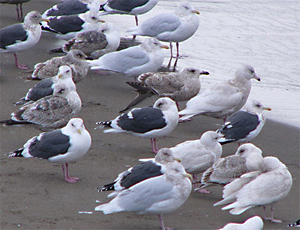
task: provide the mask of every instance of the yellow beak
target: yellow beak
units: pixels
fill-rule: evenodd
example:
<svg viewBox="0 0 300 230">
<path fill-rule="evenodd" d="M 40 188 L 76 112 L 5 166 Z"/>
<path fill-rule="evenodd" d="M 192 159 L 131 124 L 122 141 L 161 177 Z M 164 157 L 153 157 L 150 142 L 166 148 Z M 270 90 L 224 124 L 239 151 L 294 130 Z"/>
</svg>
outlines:
<svg viewBox="0 0 300 230">
<path fill-rule="evenodd" d="M 193 179 L 192 175 L 188 173 L 184 174 L 183 175 L 183 176 L 189 178 L 192 182 Z"/>
<path fill-rule="evenodd" d="M 268 107 L 264 107 L 263 110 L 271 111 L 272 109 Z"/>
<path fill-rule="evenodd" d="M 160 47 L 165 49 L 169 49 L 169 46 L 165 45 L 161 45 Z"/>
<path fill-rule="evenodd" d="M 77 129 L 77 131 L 80 135 L 81 134 L 81 130 L 79 129 Z"/>
<path fill-rule="evenodd" d="M 200 12 L 197 10 L 193 10 L 192 13 L 194 13 L 200 15 Z"/>
</svg>

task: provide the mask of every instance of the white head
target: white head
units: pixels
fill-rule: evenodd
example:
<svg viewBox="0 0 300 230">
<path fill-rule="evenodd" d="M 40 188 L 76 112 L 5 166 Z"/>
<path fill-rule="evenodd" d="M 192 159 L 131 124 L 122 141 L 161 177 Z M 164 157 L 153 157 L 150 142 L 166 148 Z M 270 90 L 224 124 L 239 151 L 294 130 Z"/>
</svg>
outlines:
<svg viewBox="0 0 300 230">
<path fill-rule="evenodd" d="M 172 109 L 176 109 L 178 112 L 177 108 L 176 103 L 171 99 L 167 97 L 164 97 L 160 98 L 155 102 L 153 107 L 161 110 L 162 111 L 166 111 Z"/>
<path fill-rule="evenodd" d="M 147 38 L 142 42 L 143 43 L 139 46 L 143 49 L 150 53 L 150 52 L 154 52 L 161 49 L 162 48 L 168 49 L 170 47 L 161 44 L 156 38 Z"/>
<path fill-rule="evenodd" d="M 42 18 L 41 14 L 39 12 L 35 11 L 32 11 L 30 12 L 26 15 L 24 19 L 24 23 L 26 26 L 35 25 L 40 25 L 38 24 L 42 21 L 49 21 L 46 19 Z"/>
<path fill-rule="evenodd" d="M 189 178 L 192 179 L 192 176 L 185 171 L 184 166 L 180 163 L 175 161 L 173 162 L 172 162 L 167 165 L 165 174 L 169 180 L 174 181 L 175 183 L 180 181 L 181 180 L 185 178 Z"/>
<path fill-rule="evenodd" d="M 245 158 L 254 154 L 258 154 L 262 155 L 262 153 L 261 149 L 260 149 L 253 144 L 251 143 L 248 143 L 241 145 L 237 150 L 235 154 L 236 155 L 240 156 L 245 157 Z"/>
<path fill-rule="evenodd" d="M 259 81 L 260 81 L 260 78 L 257 76 L 253 67 L 249 65 L 242 65 L 241 67 L 237 69 L 236 74 L 235 73 L 236 78 L 241 78 L 249 80 L 253 78 Z"/>
<path fill-rule="evenodd" d="M 64 66 L 60 66 L 59 69 L 58 74 L 55 76 L 59 79 L 72 79 L 72 71 L 70 67 L 66 65 L 62 65 Z"/>
<path fill-rule="evenodd" d="M 266 171 L 270 171 L 274 170 L 278 168 L 286 167 L 278 158 L 274 157 L 264 157 L 263 160 L 264 166 L 264 170 Z"/>
<path fill-rule="evenodd" d="M 191 14 L 200 14 L 199 11 L 195 10 L 195 8 L 188 2 L 183 2 L 181 3 L 177 6 L 176 13 L 178 16 L 185 16 Z"/>
<path fill-rule="evenodd" d="M 179 162 L 181 161 L 173 156 L 173 151 L 171 149 L 167 148 L 163 148 L 159 150 L 155 157 L 155 161 L 162 164 L 166 164 L 174 161 L 179 161 Z"/>
<path fill-rule="evenodd" d="M 217 144 L 220 145 L 218 141 L 219 140 L 221 136 L 217 133 L 214 131 L 205 131 L 207 132 L 203 133 L 200 139 L 201 143 L 205 145 L 205 146 L 212 147 Z"/>
<path fill-rule="evenodd" d="M 246 104 L 245 109 L 246 111 L 251 113 L 252 112 L 256 113 L 260 113 L 264 110 L 271 111 L 271 108 L 268 107 L 264 107 L 260 102 L 256 100 L 252 100 L 252 101 Z"/>
<path fill-rule="evenodd" d="M 71 119 L 70 119 L 66 126 L 62 129 L 64 129 L 68 130 L 68 133 L 76 133 L 81 135 L 85 129 L 85 127 L 82 119 L 80 118 L 73 118 Z"/>
</svg>

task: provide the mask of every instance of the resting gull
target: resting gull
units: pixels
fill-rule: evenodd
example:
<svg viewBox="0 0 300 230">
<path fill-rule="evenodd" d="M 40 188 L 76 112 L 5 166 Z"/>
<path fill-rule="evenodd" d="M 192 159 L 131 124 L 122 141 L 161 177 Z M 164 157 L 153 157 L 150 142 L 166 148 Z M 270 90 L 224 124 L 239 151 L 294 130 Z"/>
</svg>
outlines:
<svg viewBox="0 0 300 230">
<path fill-rule="evenodd" d="M 181 117 L 181 121 L 187 120 L 196 115 L 204 115 L 224 119 L 234 113 L 240 110 L 245 104 L 249 95 L 251 88 L 251 84 L 250 80 L 254 78 L 260 81 L 260 79 L 256 74 L 253 67 L 247 65 L 243 65 L 236 71 L 235 78 L 226 81 L 211 87 L 201 92 L 197 95 L 189 100 L 186 105 L 185 109 L 179 112 Z"/>
<path fill-rule="evenodd" d="M 51 32 L 55 33 L 57 38 L 67 40 L 74 38 L 78 33 L 93 30 L 98 30 L 98 29 L 104 21 L 100 19 L 99 15 L 99 11 L 94 9 L 90 10 L 84 13 L 76 15 L 71 15 L 52 17 L 48 17 L 49 22 L 43 22 L 42 25 L 42 29 L 45 31 Z"/>
<path fill-rule="evenodd" d="M 262 112 L 265 110 L 270 111 L 271 109 L 263 106 L 259 101 L 253 100 L 250 104 L 246 105 L 245 110 L 241 110 L 233 114 L 227 118 L 224 125 L 216 131 L 224 136 L 218 141 L 222 144 L 230 143 L 235 141 L 239 143 L 248 142 L 255 138 L 259 134 L 263 127 L 265 123 L 266 119 Z"/>
<path fill-rule="evenodd" d="M 127 76 L 131 76 L 135 77 L 143 73 L 148 72 L 156 72 L 160 68 L 163 63 L 164 59 L 164 54 L 161 48 L 168 48 L 167 46 L 163 46 L 157 39 L 153 38 L 148 38 L 143 41 L 141 45 L 127 48 L 122 50 L 109 53 L 102 56 L 98 59 L 88 61 L 91 68 L 93 70 L 97 69 L 106 70 L 122 73 Z"/>
<path fill-rule="evenodd" d="M 186 173 L 183 166 L 177 162 L 171 162 L 166 167 L 166 171 L 163 175 L 147 179 L 121 192 L 113 199 L 108 203 L 103 204 L 96 207 L 94 211 L 101 211 L 105 214 L 128 211 L 131 212 L 135 212 L 139 214 L 158 214 L 161 229 L 165 230 L 162 218 L 162 213 L 169 213 L 174 211 L 184 204 L 191 192 L 191 182 L 189 179 L 190 175 Z"/>
<path fill-rule="evenodd" d="M 39 100 L 39 99 L 47 96 L 56 94 L 65 88 L 65 84 L 70 85 L 74 85 L 71 83 L 69 83 L 69 81 L 73 81 L 72 78 L 72 71 L 70 67 L 68 66 L 59 66 L 59 71 L 57 75 L 51 78 L 48 78 L 44 79 L 32 88 L 28 90 L 27 94 L 16 103 L 17 105 L 21 105 L 27 102 L 31 101 L 35 101 Z"/>
<path fill-rule="evenodd" d="M 197 178 L 197 174 L 203 172 L 213 165 L 222 155 L 222 147 L 218 141 L 220 137 L 216 132 L 212 131 L 208 131 L 201 135 L 201 139 L 195 140 L 189 140 L 176 145 L 175 147 L 169 148 L 173 151 L 173 155 L 179 159 L 187 172 L 192 174 L 194 179 L 193 183 L 198 183 Z M 209 191 L 201 189 L 197 189 L 198 192 L 205 193 L 210 193 Z"/>
<path fill-rule="evenodd" d="M 80 111 L 82 105 L 81 100 L 79 96 L 76 91 L 76 85 L 71 81 L 69 81 L 69 85 L 65 85 L 65 87 L 54 95 L 44 97 L 34 102 L 26 104 L 17 111 L 11 114 L 11 119 L 7 120 L 1 121 L 0 122 L 7 125 L 30 124 L 35 124 L 41 126 L 42 129 L 52 129 L 59 128 L 67 124 L 70 118 L 72 118 L 76 113 Z"/>
<path fill-rule="evenodd" d="M 136 25 L 138 25 L 138 19 L 137 15 L 143 14 L 149 11 L 157 4 L 158 0 L 106 0 L 108 1 L 100 6 L 100 11 L 105 11 L 101 14 L 103 15 L 108 14 L 125 14 L 134 15 L 135 17 Z"/>
<path fill-rule="evenodd" d="M 165 97 L 159 99 L 155 102 L 153 107 L 135 108 L 128 112 L 129 113 L 124 113 L 112 120 L 103 122 L 98 122 L 96 123 L 102 125 L 105 127 L 109 127 L 109 129 L 104 130 L 104 133 L 126 133 L 145 138 L 150 138 L 153 152 L 157 154 L 158 150 L 156 143 L 156 138 L 168 135 L 170 133 L 176 128 L 179 119 L 178 112 L 175 102 L 172 99 Z"/>
<path fill-rule="evenodd" d="M 248 219 L 243 223 L 229 223 L 227 224 L 222 228 L 218 230 L 263 230 L 263 228 L 264 224 L 262 219 L 258 216 L 254 216 Z"/>
<path fill-rule="evenodd" d="M 110 198 L 116 196 L 121 190 L 127 189 L 140 182 L 144 180 L 164 174 L 166 167 L 165 165 L 171 162 L 175 161 L 179 161 L 179 159 L 175 158 L 171 150 L 167 148 L 161 148 L 158 152 L 154 158 L 140 160 L 144 161 L 134 166 L 119 174 L 117 178 L 111 183 L 104 185 L 103 188 L 98 189 L 98 191 L 106 191 L 113 190 L 118 192 L 112 193 L 109 196 Z"/>
<path fill-rule="evenodd" d="M 74 82 L 77 83 L 87 76 L 89 69 L 88 63 L 86 61 L 86 56 L 82 51 L 78 50 L 70 50 L 72 51 L 68 52 L 65 56 L 52 58 L 46 61 L 41 63 L 37 63 L 34 67 L 34 70 L 31 77 L 28 79 L 37 80 L 38 80 L 55 76 L 58 72 L 60 66 L 64 65 L 68 65 L 72 70 L 72 77 Z"/>
<path fill-rule="evenodd" d="M 23 21 L 23 9 L 22 7 L 23 3 L 29 2 L 31 0 L 0 0 L 0 3 L 3 4 L 15 4 L 16 6 L 17 16 L 17 20 L 22 21 Z"/>
<path fill-rule="evenodd" d="M 226 210 L 231 209 L 230 213 L 234 215 L 239 215 L 247 210 L 257 206 L 264 206 L 264 219 L 266 219 L 276 223 L 280 223 L 283 221 L 274 219 L 274 213 L 273 204 L 287 196 L 292 186 L 292 177 L 286 166 L 275 157 L 264 157 L 264 165 L 265 167 L 263 171 L 257 171 L 244 174 L 239 178 L 228 184 L 224 187 L 223 194 L 223 200 L 219 201 L 215 205 L 220 205 L 229 204 L 221 209 Z M 271 217 L 267 219 L 265 212 L 265 205 L 271 205 Z"/>
<path fill-rule="evenodd" d="M 94 31 L 88 31 L 77 34 L 75 38 L 72 39 L 65 43 L 62 49 L 65 53 L 69 52 L 69 51 L 74 49 L 81 50 L 84 54 L 90 58 L 95 59 L 107 53 L 115 51 L 118 49 L 120 42 L 120 34 L 115 25 L 108 22 L 102 23 L 101 30 L 97 31 L 93 30 Z"/>
<path fill-rule="evenodd" d="M 175 70 L 179 56 L 179 42 L 185 41 L 193 35 L 197 31 L 199 24 L 199 19 L 197 15 L 200 11 L 195 10 L 195 8 L 191 6 L 189 2 L 184 2 L 179 4 L 175 12 L 173 13 L 167 13 L 159 14 L 147 20 L 138 26 L 129 30 L 132 35 L 138 35 L 155 37 L 161 41 L 170 42 L 170 46 L 171 56 L 169 62 L 168 67 L 170 67 L 173 56 L 172 42 L 176 42 L 177 52 L 176 61 L 173 68 Z"/>
<path fill-rule="evenodd" d="M 224 158 L 221 158 L 218 160 L 208 169 L 202 174 L 201 184 L 201 188 L 217 185 L 225 185 L 229 183 L 238 178 L 245 173 L 253 171 L 259 171 L 263 170 L 263 158 L 261 149 L 250 143 L 248 143 L 240 146 L 234 155 L 231 155 Z"/>
<path fill-rule="evenodd" d="M 68 171 L 68 163 L 73 162 L 77 160 L 85 155 L 89 149 L 91 145 L 91 137 L 89 133 L 86 129 L 81 118 L 72 118 L 66 126 L 60 129 L 49 132 L 45 132 L 38 135 L 30 139 L 25 143 L 23 147 L 9 154 L 9 157 L 22 157 L 29 158 L 34 157 L 42 159 L 46 159 L 51 162 L 58 163 L 62 164 L 62 168 L 64 175 L 64 179 L 66 182 L 73 183 L 77 182 L 80 179 L 77 177 L 70 177 Z"/>
<path fill-rule="evenodd" d="M 200 75 L 206 75 L 210 74 L 206 71 L 200 70 L 196 68 L 186 68 L 179 72 L 150 72 L 142 74 L 136 79 L 139 81 L 131 81 L 125 82 L 134 88 L 135 88 L 138 95 L 122 112 L 134 106 L 146 98 L 154 95 L 158 95 L 161 97 L 169 97 L 177 102 L 181 101 L 185 101 L 195 96 L 199 93 L 201 85 L 200 79 Z"/>
<path fill-rule="evenodd" d="M 11 25 L 4 28 L 0 30 L 0 52 L 5 52 L 14 53 L 15 63 L 16 67 L 22 69 L 28 69 L 27 65 L 19 64 L 18 62 L 17 53 L 31 48 L 36 45 L 39 41 L 42 33 L 40 24 L 39 23 L 43 21 L 48 21 L 42 18 L 39 12 L 35 11 L 31 11 L 25 16 L 24 23 L 20 23 Z"/>
</svg>

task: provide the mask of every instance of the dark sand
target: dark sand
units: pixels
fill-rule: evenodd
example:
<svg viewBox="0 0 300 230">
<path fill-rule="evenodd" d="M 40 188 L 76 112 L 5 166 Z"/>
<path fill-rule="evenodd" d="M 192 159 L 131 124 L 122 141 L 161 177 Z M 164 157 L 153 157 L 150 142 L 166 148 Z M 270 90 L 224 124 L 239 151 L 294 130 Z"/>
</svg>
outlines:
<svg viewBox="0 0 300 230">
<path fill-rule="evenodd" d="M 70 165 L 70 174 L 83 179 L 75 184 L 69 184 L 63 181 L 61 166 L 37 159 L 7 158 L 6 153 L 19 148 L 31 137 L 41 132 L 34 126 L 0 127 L 1 145 L 0 167 L 1 171 L 1 229 L 149 229 L 160 229 L 157 217 L 153 215 L 138 215 L 131 213 L 121 213 L 109 215 L 105 215 L 100 212 L 89 214 L 79 214 L 78 211 L 93 211 L 97 200 L 101 202 L 107 202 L 107 193 L 100 193 L 96 192 L 97 187 L 113 180 L 118 173 L 137 163 L 139 158 L 153 157 L 149 140 L 122 134 L 103 134 L 102 130 L 94 130 L 96 121 L 111 119 L 118 115 L 118 111 L 126 106 L 134 96 L 129 87 L 124 82 L 129 79 L 119 76 L 100 76 L 90 72 L 87 78 L 77 85 L 79 94 L 83 102 L 83 108 L 78 116 L 83 118 L 87 129 L 91 132 L 93 142 L 90 150 L 84 158 L 75 163 Z M 276 156 L 287 165 L 293 177 L 294 183 L 292 189 L 287 197 L 275 205 L 275 217 L 283 220 L 284 224 L 275 224 L 265 221 L 265 229 L 286 229 L 286 225 L 299 219 L 300 210 L 299 205 L 299 139 L 300 130 L 274 121 L 268 120 L 263 130 L 253 143 L 262 149 L 265 156 L 270 155 Z M 258 215 L 262 216 L 262 208 L 254 208 L 238 216 L 233 216 L 227 211 L 222 211 L 220 207 L 213 207 L 213 204 L 221 199 L 222 187 L 213 187 L 211 195 L 204 195 L 193 192 L 187 202 L 176 212 L 164 215 L 165 225 L 181 229 L 214 229 L 219 228 L 230 222 L 242 222 L 251 216 Z M 36 82 L 24 81 L 21 77 L 27 74 L 15 68 L 12 54 L 1 54 L 1 74 L 0 81 L 1 89 L 0 120 L 9 118 L 11 112 L 17 109 L 13 104 L 28 91 Z M 223 121 L 215 119 L 199 116 L 191 122 L 180 124 L 169 136 L 158 140 L 159 147 L 170 147 L 188 139 L 197 139 L 204 131 L 217 129 Z M 47 53 L 53 40 L 49 34 L 43 34 L 41 41 L 36 47 L 19 55 L 21 63 L 28 64 L 31 68 L 38 62 L 44 61 L 51 57 Z M 1 5 L 1 29 L 5 26 L 16 22 L 15 6 Z M 45 1 L 32 1 L 24 5 L 24 13 L 36 8 L 42 12 L 55 2 Z M 234 154 L 238 144 L 233 143 L 223 147 L 223 156 Z M 156 98 L 154 97 L 143 102 L 140 106 L 152 105 Z"/>
</svg>

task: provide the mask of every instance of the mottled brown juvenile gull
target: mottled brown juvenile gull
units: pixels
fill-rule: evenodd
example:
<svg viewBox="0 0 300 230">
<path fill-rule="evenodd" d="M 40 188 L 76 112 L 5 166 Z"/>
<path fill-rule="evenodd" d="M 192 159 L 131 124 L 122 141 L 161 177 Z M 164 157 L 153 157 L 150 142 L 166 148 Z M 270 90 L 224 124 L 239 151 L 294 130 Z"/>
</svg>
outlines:
<svg viewBox="0 0 300 230">
<path fill-rule="evenodd" d="M 175 158 L 171 150 L 167 148 L 161 148 L 158 152 L 154 158 L 145 159 L 141 160 L 142 162 L 134 166 L 119 174 L 117 178 L 111 183 L 104 185 L 103 188 L 97 189 L 100 191 L 106 191 L 113 190 L 117 192 L 111 194 L 107 197 L 113 197 L 117 195 L 121 190 L 127 189 L 144 180 L 164 174 L 166 170 L 166 164 L 175 161 L 179 161 L 179 159 Z"/>
<path fill-rule="evenodd" d="M 222 144 L 233 142 L 243 143 L 244 142 L 248 142 L 255 138 L 259 134 L 263 127 L 266 121 L 266 117 L 263 114 L 263 110 L 270 111 L 272 109 L 265 107 L 259 102 L 253 99 L 250 103 L 246 104 L 245 109 L 239 111 L 226 118 L 225 124 L 221 128 L 216 131 L 224 136 L 218 141 Z"/>
<path fill-rule="evenodd" d="M 200 139 L 196 140 L 191 140 L 183 142 L 171 148 L 173 154 L 176 158 L 180 159 L 182 164 L 187 172 L 193 174 L 194 184 L 198 183 L 197 178 L 197 174 L 202 173 L 210 167 L 221 157 L 222 153 L 222 147 L 218 141 L 220 137 L 216 132 L 212 131 L 207 131 L 202 135 Z M 209 191 L 201 189 L 197 189 L 198 192 L 205 193 L 210 193 Z"/>
<path fill-rule="evenodd" d="M 264 224 L 262 219 L 258 216 L 254 216 L 250 218 L 249 218 L 243 223 L 229 223 L 227 224 L 222 228 L 218 230 L 263 230 L 263 228 Z"/>
<path fill-rule="evenodd" d="M 178 111 L 175 103 L 172 99 L 165 97 L 159 99 L 155 102 L 153 107 L 135 108 L 128 112 L 129 113 L 124 113 L 112 120 L 103 122 L 96 122 L 102 126 L 110 128 L 105 130 L 104 129 L 104 133 L 126 133 L 137 136 L 146 138 L 150 138 L 152 147 L 152 152 L 157 153 L 158 149 L 156 143 L 156 138 L 168 135 L 170 133 L 176 128 L 179 120 Z"/>
<path fill-rule="evenodd" d="M 148 38 L 143 41 L 141 45 L 127 48 L 122 50 L 109 53 L 102 56 L 98 59 L 93 60 L 88 62 L 92 70 L 107 70 L 115 72 L 122 73 L 127 76 L 137 77 L 139 75 L 146 72 L 156 72 L 160 68 L 163 63 L 164 59 L 164 54 L 161 48 L 169 48 L 166 46 L 162 45 L 157 39 L 153 38 Z"/>
<path fill-rule="evenodd" d="M 247 65 L 243 65 L 236 71 L 235 78 L 226 81 L 211 87 L 201 92 L 197 95 L 189 100 L 186 105 L 185 109 L 179 112 L 181 117 L 181 121 L 187 120 L 196 115 L 204 115 L 224 119 L 234 113 L 240 110 L 245 104 L 249 95 L 251 88 L 251 84 L 250 80 L 254 78 L 260 81 L 260 79 L 256 74 L 253 67 Z"/>
<path fill-rule="evenodd" d="M 197 15 L 199 12 L 188 2 L 184 2 L 179 4 L 175 12 L 173 13 L 165 13 L 159 14 L 153 17 L 148 19 L 144 22 L 138 26 L 129 30 L 132 35 L 138 35 L 154 37 L 161 41 L 170 42 L 171 55 L 168 66 L 169 67 L 171 66 L 171 62 L 173 57 L 172 42 L 176 42 L 177 52 L 176 60 L 174 64 L 174 70 L 175 70 L 179 56 L 179 42 L 185 41 L 193 35 L 197 31 L 199 24 L 199 19 Z"/>
<path fill-rule="evenodd" d="M 36 45 L 39 41 L 42 33 L 40 24 L 38 23 L 48 20 L 42 18 L 39 12 L 35 11 L 30 11 L 26 16 L 23 23 L 15 24 L 8 26 L 0 30 L 0 52 L 8 52 L 14 54 L 15 62 L 16 67 L 22 69 L 28 69 L 27 65 L 19 64 L 18 62 L 17 53 L 31 48 Z"/>
<path fill-rule="evenodd" d="M 36 101 L 42 98 L 50 95 L 54 95 L 56 94 L 65 88 L 65 85 L 73 85 L 69 83 L 69 81 L 73 81 L 72 78 L 72 71 L 70 67 L 68 66 L 59 66 L 59 71 L 57 75 L 51 78 L 48 78 L 44 79 L 32 88 L 28 90 L 27 94 L 16 103 L 17 105 L 21 105 L 27 102 L 32 101 Z"/>
<path fill-rule="evenodd" d="M 119 32 L 116 28 L 112 23 L 106 22 L 102 24 L 100 31 L 96 30 L 88 31 L 77 34 L 75 38 L 72 39 L 65 43 L 62 49 L 66 53 L 73 49 L 81 50 L 84 54 L 90 58 L 95 59 L 109 52 L 116 51 L 119 46 L 120 42 L 120 36 Z"/>
<path fill-rule="evenodd" d="M 136 79 L 139 81 L 130 81 L 126 83 L 135 88 L 138 95 L 122 112 L 134 106 L 146 98 L 153 95 L 157 95 L 161 97 L 169 97 L 177 102 L 181 101 L 185 101 L 195 96 L 199 93 L 201 86 L 200 75 L 208 75 L 209 73 L 205 71 L 194 68 L 186 68 L 179 72 L 150 72 L 142 74 Z"/>
<path fill-rule="evenodd" d="M 97 7 L 100 3 L 97 1 L 93 2 L 94 7 L 90 10 L 84 13 L 76 15 L 69 15 L 53 17 L 48 17 L 49 22 L 42 22 L 42 30 L 55 33 L 57 38 L 67 40 L 74 38 L 77 34 L 85 31 L 96 30 L 104 21 L 100 19 L 99 14 Z"/>
<path fill-rule="evenodd" d="M 258 171 L 263 170 L 263 158 L 261 149 L 250 143 L 248 143 L 240 146 L 234 155 L 231 155 L 224 158 L 221 158 L 214 163 L 213 166 L 206 170 L 202 175 L 201 184 L 201 188 L 217 185 L 225 185 L 229 183 L 238 178 L 245 173 L 253 171 Z"/>
<path fill-rule="evenodd" d="M 177 162 L 173 162 L 166 165 L 166 171 L 163 175 L 147 179 L 121 192 L 112 200 L 108 203 L 103 204 L 96 207 L 94 211 L 101 211 L 105 214 L 108 214 L 120 212 L 134 212 L 138 214 L 158 214 L 161 229 L 165 230 L 162 218 L 162 213 L 169 213 L 174 211 L 184 204 L 191 192 L 191 181 L 187 178 L 191 175 L 186 173 L 183 166 Z"/>
<path fill-rule="evenodd" d="M 82 80 L 87 75 L 89 68 L 89 67 L 86 61 L 86 56 L 82 51 L 78 50 L 70 50 L 72 51 L 68 52 L 65 56 L 52 58 L 42 63 L 39 63 L 34 66 L 34 70 L 30 79 L 34 80 L 38 80 L 55 76 L 58 72 L 60 66 L 64 65 L 68 65 L 72 70 L 72 77 L 74 82 L 76 83 Z"/>
<path fill-rule="evenodd" d="M 59 128 L 67 124 L 70 118 L 74 117 L 75 114 L 80 111 L 82 105 L 81 100 L 79 96 L 76 91 L 76 86 L 72 81 L 69 85 L 65 85 L 65 88 L 56 94 L 54 95 L 44 97 L 34 102 L 26 104 L 17 111 L 11 114 L 11 119 L 7 120 L 1 121 L 0 122 L 7 125 L 30 124 L 34 124 L 38 125 L 43 129 L 52 129 Z"/>
<path fill-rule="evenodd" d="M 22 21 L 23 21 L 23 9 L 22 7 L 23 3 L 29 2 L 31 0 L 0 0 L 0 3 L 3 4 L 15 4 L 16 6 L 17 16 L 17 20 Z"/>
<path fill-rule="evenodd" d="M 45 132 L 38 135 L 32 138 L 25 143 L 23 147 L 9 154 L 9 157 L 22 157 L 29 158 L 34 157 L 42 159 L 46 159 L 51 162 L 58 163 L 62 164 L 62 168 L 64 175 L 64 179 L 66 182 L 73 183 L 77 182 L 80 179 L 77 177 L 70 177 L 68 171 L 68 163 L 73 162 L 77 160 L 85 155 L 89 149 L 91 145 L 91 137 L 89 133 L 86 129 L 81 118 L 74 118 L 69 121 L 67 125 L 61 129 L 56 130 L 49 132 Z"/>
<path fill-rule="evenodd" d="M 143 14 L 149 11 L 157 4 L 158 0 L 107 0 L 106 3 L 102 4 L 100 7 L 100 11 L 103 11 L 102 15 L 111 14 L 125 14 L 134 15 L 135 17 L 136 25 L 138 25 L 138 19 L 137 15 Z"/>
<path fill-rule="evenodd" d="M 222 210 L 226 210 L 231 209 L 230 213 L 234 215 L 238 215 L 248 210 L 257 206 L 264 206 L 264 219 L 266 219 L 276 223 L 280 223 L 283 221 L 274 219 L 274 215 L 273 204 L 287 196 L 292 186 L 293 181 L 290 173 L 287 167 L 275 157 L 265 157 L 263 162 L 264 164 L 264 171 L 257 171 L 244 174 L 238 179 L 235 180 L 224 187 L 223 194 L 223 200 L 219 201 L 214 205 L 222 205 L 232 203 L 222 208 Z M 265 214 L 265 205 L 271 205 L 271 217 L 267 218 Z"/>
</svg>

